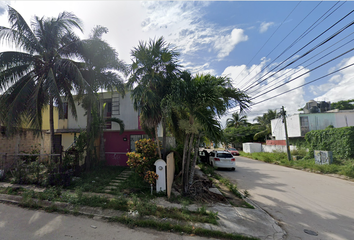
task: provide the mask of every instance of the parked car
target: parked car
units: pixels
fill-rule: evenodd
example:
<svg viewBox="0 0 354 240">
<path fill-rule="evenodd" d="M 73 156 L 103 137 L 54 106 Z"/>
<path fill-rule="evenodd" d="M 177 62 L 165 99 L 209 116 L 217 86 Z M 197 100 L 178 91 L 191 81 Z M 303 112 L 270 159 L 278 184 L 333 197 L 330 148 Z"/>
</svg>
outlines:
<svg viewBox="0 0 354 240">
<path fill-rule="evenodd" d="M 218 168 L 230 168 L 231 170 L 235 170 L 236 168 L 236 160 L 234 156 L 230 153 L 226 151 L 213 151 L 209 153 L 209 161 L 208 163 L 212 166 Z"/>
<path fill-rule="evenodd" d="M 229 152 L 233 155 L 235 156 L 239 156 L 240 155 L 238 151 L 234 148 L 228 148 L 224 150 L 228 152 Z"/>
</svg>

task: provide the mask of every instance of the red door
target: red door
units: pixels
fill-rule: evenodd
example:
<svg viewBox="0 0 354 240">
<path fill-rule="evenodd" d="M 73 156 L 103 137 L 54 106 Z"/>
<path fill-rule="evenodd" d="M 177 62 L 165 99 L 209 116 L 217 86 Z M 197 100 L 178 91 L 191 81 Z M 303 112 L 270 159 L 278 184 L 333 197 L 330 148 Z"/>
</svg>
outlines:
<svg viewBox="0 0 354 240">
<path fill-rule="evenodd" d="M 118 132 L 109 131 L 111 132 L 104 132 L 105 146 L 105 153 L 107 165 L 114 166 L 127 166 L 126 161 L 127 163 L 128 157 L 127 159 L 126 153 L 130 152 L 130 151 L 134 150 L 134 146 L 133 148 L 134 142 L 130 142 L 135 140 L 135 138 L 130 136 L 134 136 L 137 135 L 141 136 L 146 133 L 142 131 L 128 131 L 121 134 Z"/>
</svg>

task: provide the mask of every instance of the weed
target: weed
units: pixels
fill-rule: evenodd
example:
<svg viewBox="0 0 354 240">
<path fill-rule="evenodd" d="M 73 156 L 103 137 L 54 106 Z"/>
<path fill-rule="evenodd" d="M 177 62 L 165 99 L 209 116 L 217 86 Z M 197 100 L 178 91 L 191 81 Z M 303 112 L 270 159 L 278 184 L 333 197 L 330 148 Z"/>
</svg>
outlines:
<svg viewBox="0 0 354 240">
<path fill-rule="evenodd" d="M 244 195 L 246 198 L 250 196 L 250 194 L 246 189 L 244 192 Z"/>
</svg>

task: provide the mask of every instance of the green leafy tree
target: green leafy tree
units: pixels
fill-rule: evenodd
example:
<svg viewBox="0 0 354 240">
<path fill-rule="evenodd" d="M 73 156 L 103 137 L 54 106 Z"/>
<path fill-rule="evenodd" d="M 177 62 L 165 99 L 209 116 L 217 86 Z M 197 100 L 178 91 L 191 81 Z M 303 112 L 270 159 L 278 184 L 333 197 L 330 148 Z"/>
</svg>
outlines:
<svg viewBox="0 0 354 240">
<path fill-rule="evenodd" d="M 54 126 L 53 113 L 54 105 L 59 106 L 59 114 L 62 115 L 63 104 L 61 96 L 63 95 L 71 107 L 72 113 L 76 118 L 76 111 L 72 91 L 80 91 L 80 87 L 86 84 L 77 64 L 73 59 L 75 52 L 72 47 L 79 39 L 75 35 L 73 31 L 77 29 L 81 31 L 80 20 L 73 14 L 66 12 L 60 13 L 57 18 L 40 18 L 35 16 L 30 27 L 19 13 L 14 9 L 9 6 L 8 13 L 8 19 L 11 27 L 0 27 L 0 39 L 7 42 L 20 51 L 9 51 L 0 53 L 0 89 L 4 91 L 0 98 L 0 107 L 3 118 L 8 129 L 10 130 L 23 125 L 28 122 L 31 127 L 38 130 L 42 130 L 42 111 L 49 103 L 50 113 L 51 153 L 54 153 Z"/>
<path fill-rule="evenodd" d="M 271 133 L 271 120 L 276 119 L 278 116 L 278 114 L 276 110 L 274 110 L 268 109 L 268 112 L 263 114 L 262 116 L 259 116 L 254 119 L 254 121 L 257 121 L 264 129 L 254 135 L 254 140 L 256 140 L 260 138 L 261 137 L 265 137 L 266 140 Z"/>
<path fill-rule="evenodd" d="M 350 100 L 345 100 L 331 103 L 331 109 L 348 110 L 353 110 L 354 108 L 354 99 L 348 99 Z"/>
<path fill-rule="evenodd" d="M 178 73 L 177 57 L 179 54 L 166 43 L 162 37 L 156 40 L 150 40 L 148 43 L 144 42 L 140 42 L 138 46 L 133 49 L 131 53 L 133 63 L 132 64 L 131 75 L 127 84 L 129 88 L 133 88 L 131 96 L 133 100 L 135 110 L 141 110 L 141 122 L 145 127 L 154 129 L 155 137 L 158 149 L 159 158 L 161 158 L 160 144 L 158 140 L 157 127 L 162 120 L 163 132 L 163 141 L 162 145 L 164 150 L 166 149 L 166 124 L 164 112 L 161 106 L 161 101 L 171 90 L 172 83 L 176 78 L 176 73 Z"/>
</svg>

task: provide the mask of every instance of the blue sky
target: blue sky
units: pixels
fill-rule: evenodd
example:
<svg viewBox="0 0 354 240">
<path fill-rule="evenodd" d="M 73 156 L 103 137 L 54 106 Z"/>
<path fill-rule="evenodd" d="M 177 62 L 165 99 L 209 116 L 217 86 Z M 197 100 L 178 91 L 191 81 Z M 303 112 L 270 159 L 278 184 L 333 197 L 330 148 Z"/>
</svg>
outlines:
<svg viewBox="0 0 354 240">
<path fill-rule="evenodd" d="M 0 3 L 4 10 L 7 3 L 18 11 L 30 22 L 32 15 L 54 17 L 63 11 L 73 12 L 84 22 L 84 39 L 95 25 L 106 26 L 110 32 L 103 37 L 119 52 L 119 57 L 130 64 L 130 50 L 140 42 L 162 36 L 181 53 L 180 63 L 194 74 L 201 73 L 210 73 L 218 76 L 223 75 L 230 77 L 234 86 L 246 91 L 252 97 L 263 94 L 253 100 L 253 105 L 247 113 L 250 121 L 270 109 L 279 109 L 283 105 L 290 115 L 294 113 L 312 99 L 332 102 L 354 98 L 354 67 L 349 67 L 342 71 L 280 96 L 261 103 L 257 103 L 314 80 L 336 70 L 354 63 L 354 51 L 346 54 L 314 71 L 306 72 L 340 55 L 353 47 L 354 25 L 347 28 L 331 40 L 299 59 L 299 57 L 353 21 L 353 13 L 305 47 L 312 40 L 354 9 L 354 2 L 310 1 L 297 2 L 293 1 L 260 1 L 240 1 L 214 2 L 206 1 L 190 2 L 180 1 L 176 2 L 156 1 L 149 2 L 129 1 L 8 1 Z M 7 26 L 6 11 L 0 17 L 0 26 Z M 289 48 L 311 25 L 315 26 L 311 31 Z M 237 109 L 232 109 L 227 116 L 222 117 L 222 123 Z M 264 92 L 284 83 L 287 84 L 270 92 Z M 261 81 L 260 84 L 248 89 L 250 85 Z M 347 44 L 335 51 L 334 50 L 347 42 Z M 7 50 L 3 44 L 0 50 Z M 296 60 L 292 65 L 284 66 Z M 285 82 L 297 78 L 290 83 Z"/>
</svg>

